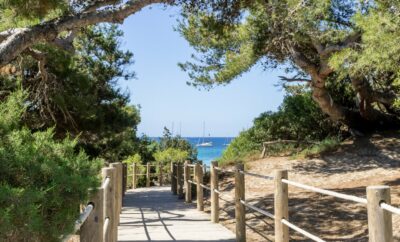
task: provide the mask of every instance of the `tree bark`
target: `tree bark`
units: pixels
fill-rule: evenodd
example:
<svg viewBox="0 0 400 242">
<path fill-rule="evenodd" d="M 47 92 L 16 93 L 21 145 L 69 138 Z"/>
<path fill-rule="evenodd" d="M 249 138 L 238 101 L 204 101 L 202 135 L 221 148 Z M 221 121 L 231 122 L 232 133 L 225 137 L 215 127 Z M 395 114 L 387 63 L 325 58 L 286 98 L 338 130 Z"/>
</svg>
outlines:
<svg viewBox="0 0 400 242">
<path fill-rule="evenodd" d="M 104 8 L 101 10 L 79 13 L 72 15 L 64 16 L 58 19 L 55 19 L 27 28 L 16 29 L 0 32 L 0 67 L 1 67 L 9 63 L 29 47 L 40 42 L 53 42 L 57 40 L 58 35 L 64 31 L 72 31 L 91 25 L 104 22 L 113 23 L 122 23 L 124 19 L 147 6 L 158 3 L 173 3 L 173 0 L 130 0 L 120 6 L 109 5 L 112 8 Z"/>
<path fill-rule="evenodd" d="M 329 66 L 328 62 L 330 55 L 345 48 L 352 46 L 355 42 L 359 41 L 359 35 L 355 34 L 348 37 L 342 44 L 324 47 L 320 44 L 314 41 L 314 47 L 316 51 L 316 55 L 320 58 L 318 65 L 312 62 L 298 50 L 295 47 L 289 48 L 294 62 L 299 68 L 310 75 L 311 79 L 312 96 L 314 100 L 325 114 L 329 115 L 332 120 L 341 122 L 351 128 L 366 131 L 382 127 L 387 128 L 400 127 L 400 121 L 396 116 L 385 113 L 373 108 L 372 103 L 376 102 L 381 103 L 386 106 L 392 105 L 396 97 L 393 93 L 389 93 L 374 91 L 366 80 L 362 78 L 352 78 L 352 84 L 354 89 L 358 95 L 360 100 L 359 110 L 351 110 L 335 102 L 334 101 L 325 86 L 328 76 L 335 71 Z"/>
<path fill-rule="evenodd" d="M 318 67 L 314 64 L 298 50 L 295 47 L 291 48 L 291 53 L 294 61 L 296 65 L 311 76 L 311 83 L 313 99 L 315 100 L 324 113 L 330 116 L 332 120 L 337 121 L 344 121 L 346 118 L 346 111 L 344 107 L 334 102 L 331 96 L 325 86 L 326 78 L 334 71 L 328 66 L 326 61 L 321 61 L 322 65 L 321 63 Z"/>
</svg>

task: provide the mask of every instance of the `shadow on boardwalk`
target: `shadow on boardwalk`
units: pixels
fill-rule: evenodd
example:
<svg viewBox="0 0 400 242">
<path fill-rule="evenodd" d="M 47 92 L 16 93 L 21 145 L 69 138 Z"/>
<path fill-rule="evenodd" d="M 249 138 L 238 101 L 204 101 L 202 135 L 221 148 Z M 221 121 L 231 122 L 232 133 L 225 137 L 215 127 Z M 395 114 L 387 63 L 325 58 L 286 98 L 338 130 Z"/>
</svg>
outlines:
<svg viewBox="0 0 400 242">
<path fill-rule="evenodd" d="M 129 191 L 124 198 L 124 208 L 123 206 L 118 233 L 119 241 L 131 242 L 146 241 L 183 241 L 194 242 L 198 241 L 233 242 L 235 241 L 233 233 L 221 225 L 211 223 L 207 214 L 199 211 L 192 205 L 186 204 L 175 196 L 172 195 L 169 187 L 153 187 L 151 188 L 143 188 Z"/>
</svg>

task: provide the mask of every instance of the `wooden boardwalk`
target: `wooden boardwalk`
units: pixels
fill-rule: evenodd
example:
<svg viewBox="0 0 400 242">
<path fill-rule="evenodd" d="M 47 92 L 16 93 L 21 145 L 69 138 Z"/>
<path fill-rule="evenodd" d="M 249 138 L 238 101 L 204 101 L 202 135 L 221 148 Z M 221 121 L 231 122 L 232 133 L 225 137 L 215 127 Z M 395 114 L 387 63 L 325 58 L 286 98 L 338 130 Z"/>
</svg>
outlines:
<svg viewBox="0 0 400 242">
<path fill-rule="evenodd" d="M 219 224 L 211 223 L 209 215 L 201 211 L 197 211 L 194 204 L 185 204 L 182 200 L 178 200 L 177 196 L 173 196 L 169 187 L 153 187 L 149 188 L 141 188 L 127 191 L 124 198 L 122 212 L 118 229 L 118 241 L 124 242 L 151 241 L 181 241 L 194 242 L 198 241 L 225 242 L 235 242 L 235 236 L 230 230 Z"/>
</svg>

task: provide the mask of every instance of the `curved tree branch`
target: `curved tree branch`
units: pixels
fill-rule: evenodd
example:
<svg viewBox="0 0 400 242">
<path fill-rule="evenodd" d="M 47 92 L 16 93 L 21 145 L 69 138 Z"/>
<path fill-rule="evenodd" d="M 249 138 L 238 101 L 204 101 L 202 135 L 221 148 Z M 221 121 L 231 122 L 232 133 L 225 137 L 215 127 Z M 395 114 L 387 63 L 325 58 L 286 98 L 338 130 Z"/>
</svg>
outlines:
<svg viewBox="0 0 400 242">
<path fill-rule="evenodd" d="M 7 37 L 3 37 L 4 40 L 0 42 L 0 67 L 7 64 L 13 60 L 26 49 L 39 42 L 53 42 L 57 38 L 59 34 L 65 31 L 71 31 L 78 30 L 83 27 L 103 22 L 114 23 L 122 23 L 125 18 L 139 11 L 145 7 L 153 4 L 160 3 L 172 4 L 174 0 L 130 0 L 119 6 L 109 5 L 114 8 L 104 8 L 102 10 L 65 16 L 60 18 L 41 23 L 30 28 L 18 29 L 13 30 L 11 34 Z"/>
<path fill-rule="evenodd" d="M 328 57 L 333 54 L 333 53 L 338 52 L 346 48 L 349 48 L 354 46 L 361 41 L 361 33 L 357 32 L 353 32 L 355 33 L 349 35 L 341 42 L 337 44 L 328 45 L 324 47 L 323 48 L 320 44 L 319 46 L 315 48 L 317 49 L 320 56 L 323 57 Z"/>
<path fill-rule="evenodd" d="M 311 79 L 301 78 L 297 78 L 296 76 L 291 78 L 283 76 L 279 76 L 279 77 L 282 81 L 289 82 L 308 82 L 308 83 L 312 81 Z"/>
</svg>

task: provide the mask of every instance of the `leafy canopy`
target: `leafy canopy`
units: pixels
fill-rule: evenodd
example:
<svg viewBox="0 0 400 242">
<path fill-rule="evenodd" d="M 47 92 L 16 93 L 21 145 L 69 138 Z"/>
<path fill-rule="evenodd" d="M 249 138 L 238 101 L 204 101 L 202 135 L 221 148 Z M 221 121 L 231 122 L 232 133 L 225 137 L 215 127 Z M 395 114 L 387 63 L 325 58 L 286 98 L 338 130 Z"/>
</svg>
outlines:
<svg viewBox="0 0 400 242">
<path fill-rule="evenodd" d="M 63 138 L 69 135 L 79 138 L 79 146 L 84 148 L 89 155 L 93 157 L 99 156 L 110 161 L 120 161 L 129 155 L 135 147 L 136 139 L 136 129 L 140 119 L 138 107 L 129 104 L 129 94 L 121 91 L 117 85 L 117 80 L 128 80 L 134 78 L 134 73 L 126 68 L 133 63 L 133 53 L 121 50 L 120 39 L 123 33 L 114 25 L 102 25 L 88 28 L 76 39 L 74 44 L 76 51 L 72 54 L 49 45 L 38 44 L 37 48 L 46 55 L 46 63 L 47 79 L 43 78 L 35 60 L 30 55 L 22 56 L 13 64 L 18 67 L 18 71 L 13 75 L 0 76 L 0 89 L 4 91 L 0 95 L 5 97 L 7 93 L 17 90 L 21 87 L 30 90 L 28 98 L 29 104 L 25 119 L 27 125 L 34 130 L 41 130 L 51 127 L 55 127 L 56 137 Z"/>
</svg>

